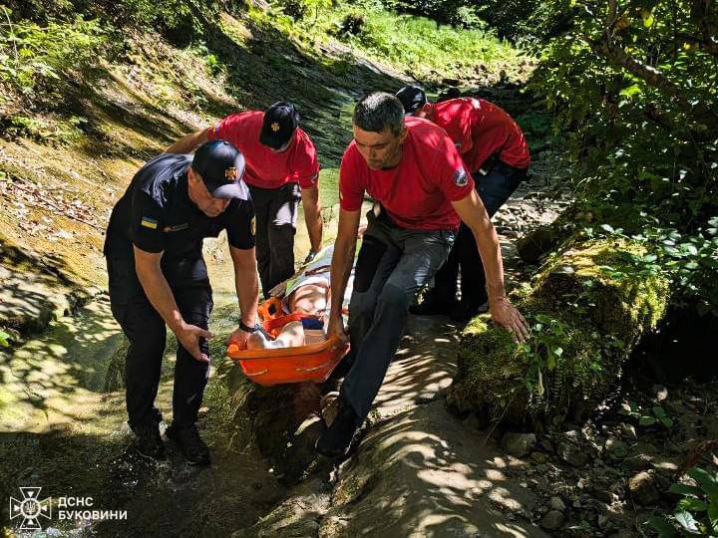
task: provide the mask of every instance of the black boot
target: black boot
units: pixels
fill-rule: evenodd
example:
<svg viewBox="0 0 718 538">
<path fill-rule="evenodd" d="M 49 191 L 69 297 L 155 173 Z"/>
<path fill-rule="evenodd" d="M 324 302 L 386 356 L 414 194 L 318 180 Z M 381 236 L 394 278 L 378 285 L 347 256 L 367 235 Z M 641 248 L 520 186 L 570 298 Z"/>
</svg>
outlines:
<svg viewBox="0 0 718 538">
<path fill-rule="evenodd" d="M 414 315 L 430 316 L 431 315 L 448 315 L 449 313 L 456 304 L 454 297 L 443 294 L 434 290 L 426 293 L 422 302 L 416 305 L 412 305 L 409 309 L 410 313 Z"/>
<path fill-rule="evenodd" d="M 174 423 L 165 431 L 168 438 L 177 444 L 186 460 L 191 465 L 209 465 L 211 461 L 210 458 L 210 453 L 208 448 L 199 435 L 196 425 L 192 424 L 191 426 L 179 427 Z"/>
<path fill-rule="evenodd" d="M 159 429 L 159 423 L 152 419 L 131 428 L 136 435 L 135 448 L 138 453 L 142 456 L 149 459 L 161 460 L 165 460 L 165 449 L 161 437 Z"/>
<path fill-rule="evenodd" d="M 337 458 L 343 456 L 349 447 L 355 434 L 362 422 L 354 411 L 351 405 L 340 396 L 339 399 L 339 409 L 337 414 L 330 427 L 320 436 L 315 445 L 315 448 L 317 452 L 329 458 Z"/>
</svg>

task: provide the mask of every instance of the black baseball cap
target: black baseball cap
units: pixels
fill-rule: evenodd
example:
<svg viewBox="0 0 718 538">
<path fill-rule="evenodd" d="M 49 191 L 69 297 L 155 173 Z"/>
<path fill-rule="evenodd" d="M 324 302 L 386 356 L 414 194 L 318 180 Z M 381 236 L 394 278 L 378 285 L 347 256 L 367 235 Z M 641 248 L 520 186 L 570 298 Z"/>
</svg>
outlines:
<svg viewBox="0 0 718 538">
<path fill-rule="evenodd" d="M 396 94 L 396 96 L 402 104 L 405 111 L 405 115 L 410 115 L 425 105 L 428 101 L 427 97 L 424 91 L 421 87 L 414 85 L 407 85 L 400 89 Z"/>
<path fill-rule="evenodd" d="M 292 104 L 285 102 L 277 102 L 270 106 L 265 112 L 259 139 L 261 144 L 274 149 L 280 149 L 286 145 L 290 140 L 299 124 L 299 116 L 296 110 Z"/>
<path fill-rule="evenodd" d="M 195 153 L 193 158 L 192 167 L 201 177 L 206 187 L 213 197 L 218 198 L 230 199 L 235 198 L 245 200 L 249 200 L 249 193 L 248 188 L 242 179 L 245 167 L 245 159 L 242 153 L 229 142 L 222 140 L 214 140 L 203 144 Z"/>
</svg>

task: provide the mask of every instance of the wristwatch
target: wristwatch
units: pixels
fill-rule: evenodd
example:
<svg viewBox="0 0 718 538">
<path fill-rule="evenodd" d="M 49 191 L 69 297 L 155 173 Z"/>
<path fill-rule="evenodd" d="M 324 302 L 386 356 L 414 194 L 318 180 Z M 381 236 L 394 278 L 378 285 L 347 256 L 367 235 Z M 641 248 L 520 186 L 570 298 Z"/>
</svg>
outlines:
<svg viewBox="0 0 718 538">
<path fill-rule="evenodd" d="M 259 324 L 260 323 L 256 323 L 252 326 L 245 325 L 244 322 L 240 320 L 239 324 L 239 328 L 243 331 L 251 334 L 256 332 L 260 330 L 261 328 Z"/>
<path fill-rule="evenodd" d="M 312 262 L 315 258 L 318 253 L 317 251 L 311 250 L 310 251 L 307 255 L 303 263 L 303 264 L 307 264 Z"/>
</svg>

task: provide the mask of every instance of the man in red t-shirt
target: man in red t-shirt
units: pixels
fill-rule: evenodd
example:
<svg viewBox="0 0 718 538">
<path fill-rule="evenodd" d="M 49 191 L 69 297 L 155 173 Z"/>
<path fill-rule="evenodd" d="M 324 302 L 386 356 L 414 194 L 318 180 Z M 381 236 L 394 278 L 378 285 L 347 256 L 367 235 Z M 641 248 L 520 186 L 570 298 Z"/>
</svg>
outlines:
<svg viewBox="0 0 718 538">
<path fill-rule="evenodd" d="M 455 98 L 433 104 L 428 101 L 425 92 L 417 86 L 405 86 L 397 94 L 407 114 L 428 119 L 445 130 L 454 143 L 475 181 L 477 191 L 490 217 L 494 215 L 526 177 L 530 161 L 530 153 L 522 130 L 509 114 L 489 101 L 475 98 Z M 447 314 L 455 321 L 464 321 L 474 316 L 488 299 L 485 288 L 485 278 L 476 244 L 469 229 L 462 225 L 451 253 L 447 262 L 436 275 L 434 288 L 428 292 L 420 305 L 412 307 L 411 312 L 419 315 Z M 461 302 L 455 300 L 457 278 L 461 267 Z"/>
<path fill-rule="evenodd" d="M 278 101 L 265 111 L 248 111 L 229 115 L 216 125 L 185 137 L 167 149 L 167 153 L 189 153 L 208 140 L 222 139 L 230 142 L 244 154 L 246 161 L 244 180 L 249 187 L 256 215 L 256 250 L 259 274 L 265 299 L 271 289 L 294 274 L 294 241 L 298 204 L 302 200 L 311 249 L 305 261 L 310 261 L 322 247 L 322 228 L 318 184 L 319 166 L 315 147 L 309 137 L 299 126 L 299 116 L 292 104 Z"/>
<path fill-rule="evenodd" d="M 518 342 L 528 337 L 525 321 L 505 296 L 500 246 L 495 231 L 456 149 L 444 130 L 423 119 L 404 117 L 403 107 L 396 97 L 388 93 L 376 92 L 362 98 L 356 106 L 353 117 L 354 140 L 345 152 L 340 169 L 340 212 L 331 270 L 332 291 L 328 335 L 347 341 L 342 318 L 342 301 L 354 258 L 361 205 L 366 192 L 379 204 L 367 216 L 369 221 L 355 267 L 353 289 L 349 307 L 349 331 L 353 360 L 351 367 L 341 387 L 337 417 L 317 441 L 316 451 L 331 457 L 343 455 L 357 429 L 368 413 L 399 344 L 411 304 L 418 290 L 428 283 L 447 258 L 461 219 L 473 230 L 485 265 L 493 319 L 512 332 Z"/>
</svg>

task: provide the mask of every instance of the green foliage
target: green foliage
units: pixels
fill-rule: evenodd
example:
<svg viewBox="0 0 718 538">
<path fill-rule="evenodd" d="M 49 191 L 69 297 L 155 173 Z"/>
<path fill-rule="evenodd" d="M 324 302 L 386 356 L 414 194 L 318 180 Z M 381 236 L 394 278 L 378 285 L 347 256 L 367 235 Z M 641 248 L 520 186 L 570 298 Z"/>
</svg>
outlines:
<svg viewBox="0 0 718 538">
<path fill-rule="evenodd" d="M 517 42 L 529 42 L 540 47 L 543 40 L 557 31 L 565 22 L 569 0 L 564 0 L 563 6 L 539 0 L 483 0 L 478 8 L 478 15 L 493 27 L 497 28 L 500 35 L 505 36 Z"/>
<path fill-rule="evenodd" d="M 481 28 L 485 26 L 484 22 L 479 18 L 479 10 L 474 2 L 467 0 L 388 0 L 384 4 L 387 8 L 417 16 L 429 18 L 443 24 L 447 24 L 461 28 Z"/>
<path fill-rule="evenodd" d="M 675 228 L 666 228 L 654 225 L 645 227 L 639 234 L 631 235 L 632 239 L 646 246 L 646 252 L 641 254 L 626 254 L 624 267 L 619 272 L 609 265 L 604 265 L 599 268 L 613 279 L 635 278 L 635 276 L 646 277 L 662 274 L 674 283 L 673 298 L 674 302 L 690 303 L 701 313 L 711 312 L 718 317 L 718 288 L 715 284 L 715 279 L 718 272 L 718 217 L 709 218 L 706 226 L 698 229 L 689 234 L 681 233 Z M 602 236 L 629 239 L 622 228 L 614 229 L 611 225 L 602 224 L 599 232 L 588 226 L 582 232 L 588 237 Z"/>
<path fill-rule="evenodd" d="M 639 426 L 648 427 L 656 425 L 660 425 L 668 429 L 672 428 L 674 423 L 673 419 L 668 416 L 662 406 L 653 406 L 649 411 L 645 411 L 634 401 L 628 403 L 628 407 L 621 410 L 620 413 L 637 421 Z"/>
<path fill-rule="evenodd" d="M 10 339 L 10 335 L 2 330 L 0 328 L 0 348 L 8 348 L 10 345 L 9 341 Z"/>
<path fill-rule="evenodd" d="M 5 20 L 0 25 L 0 82 L 20 97 L 28 107 L 53 101 L 59 98 L 66 86 L 67 74 L 78 73 L 96 63 L 98 52 L 105 41 L 104 34 L 97 20 L 84 20 L 80 15 L 69 23 L 50 22 L 45 27 L 29 21 L 12 22 L 12 12 L 7 8 L 0 5 L 0 14 Z"/>
<path fill-rule="evenodd" d="M 560 320 L 545 314 L 540 313 L 530 316 L 533 321 L 530 325 L 533 336 L 526 343 L 520 344 L 518 356 L 527 364 L 526 377 L 525 381 L 527 390 L 531 393 L 535 393 L 538 397 L 543 397 L 545 392 L 543 377 L 543 371 L 551 372 L 555 370 L 559 363 L 563 359 L 564 351 L 563 347 L 568 337 L 569 328 Z"/>
<path fill-rule="evenodd" d="M 708 7 L 706 13 L 696 14 L 693 1 L 636 0 L 616 2 L 616 13 L 610 11 L 610 3 L 578 0 L 573 3 L 570 29 L 550 43 L 544 54 L 544 62 L 534 86 L 546 95 L 548 105 L 556 112 L 559 125 L 572 128 L 571 147 L 576 164 L 575 171 L 581 194 L 595 203 L 612 209 L 617 221 L 641 224 L 641 212 L 657 216 L 664 225 L 670 224 L 682 229 L 707 220 L 718 209 L 718 91 L 715 48 L 708 37 L 718 24 L 715 8 Z M 556 10 L 566 9 L 560 2 L 553 2 Z"/>
<path fill-rule="evenodd" d="M 83 133 L 82 129 L 87 122 L 86 118 L 74 115 L 67 118 L 17 115 L 13 115 L 9 120 L 5 130 L 5 134 L 10 137 L 23 136 L 37 140 L 57 145 L 70 143 L 76 141 L 81 137 Z"/>
<path fill-rule="evenodd" d="M 360 4 L 335 4 L 331 10 L 320 10 L 316 22 L 305 19 L 302 23 L 302 30 L 317 36 L 332 34 L 376 59 L 393 64 L 419 79 L 436 78 L 438 73 L 446 77 L 457 77 L 480 64 L 495 72 L 519 63 L 521 53 L 497 38 L 490 32 L 482 29 L 462 30 L 446 25 L 440 25 L 430 19 L 399 14 L 386 10 L 384 6 L 367 2 Z M 351 20 L 354 24 L 348 25 L 347 20 Z"/>
<path fill-rule="evenodd" d="M 718 34 L 718 8 L 715 4 L 688 0 L 620 0 L 614 3 L 588 0 L 573 0 L 570 9 L 558 0 L 549 4 L 570 19 L 562 34 L 550 41 L 532 86 L 545 95 L 548 106 L 554 111 L 558 129 L 571 129 L 568 142 L 577 194 L 587 211 L 645 241 L 651 251 L 634 265 L 645 274 L 666 273 L 678 283 L 676 297 L 718 314 L 718 260 L 716 236 L 718 208 L 718 48 L 714 36 Z"/>
<path fill-rule="evenodd" d="M 648 520 L 647 524 L 658 532 L 659 537 L 664 538 L 682 536 L 707 536 L 714 537 L 718 536 L 718 475 L 697 467 L 685 473 L 698 485 L 693 485 L 681 483 L 673 484 L 669 491 L 682 497 L 676 504 L 673 514 L 667 517 L 655 515 Z"/>
<path fill-rule="evenodd" d="M 216 3 L 210 0 L 120 0 L 111 4 L 105 14 L 118 26 L 136 26 L 145 29 L 158 29 L 173 42 L 182 46 L 187 46 L 204 33 L 204 20 L 209 20 L 218 14 L 218 7 Z"/>
</svg>

